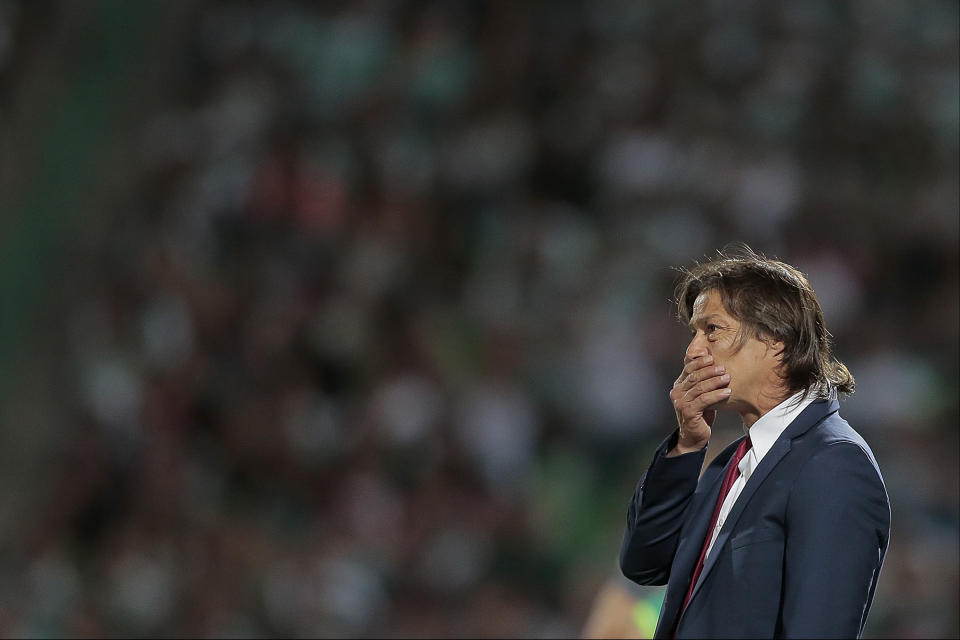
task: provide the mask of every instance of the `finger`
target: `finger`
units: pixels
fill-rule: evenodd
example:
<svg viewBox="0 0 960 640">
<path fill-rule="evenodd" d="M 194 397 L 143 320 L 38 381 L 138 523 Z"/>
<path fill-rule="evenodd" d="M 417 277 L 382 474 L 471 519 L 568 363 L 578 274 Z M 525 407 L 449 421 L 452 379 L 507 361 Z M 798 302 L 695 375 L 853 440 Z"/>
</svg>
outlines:
<svg viewBox="0 0 960 640">
<path fill-rule="evenodd" d="M 728 386 L 701 394 L 693 400 L 688 405 L 691 410 L 696 413 L 702 412 L 725 401 L 730 397 L 732 391 Z"/>
<path fill-rule="evenodd" d="M 702 405 L 698 403 L 698 398 L 703 395 L 728 387 L 730 379 L 729 374 L 721 374 L 723 375 L 709 377 L 699 382 L 688 389 L 683 395 L 679 395 L 679 389 L 674 390 L 675 392 L 673 396 L 675 403 L 676 409 L 685 415 L 690 416 L 702 411 Z"/>
<path fill-rule="evenodd" d="M 690 374 L 676 385 L 681 390 L 686 391 L 692 388 L 696 385 L 711 378 L 727 375 L 723 365 L 717 365 L 704 367 Z"/>
<path fill-rule="evenodd" d="M 725 373 L 720 375 L 715 375 L 704 379 L 691 386 L 686 392 L 684 396 L 685 401 L 692 402 L 696 397 L 705 393 L 713 391 L 722 387 L 728 386 L 730 379 L 730 375 Z"/>
<path fill-rule="evenodd" d="M 700 356 L 686 363 L 683 370 L 685 374 L 689 374 L 703 367 L 713 364 L 713 357 L 709 354 L 704 356 Z"/>
<path fill-rule="evenodd" d="M 681 384 L 686 384 L 689 386 L 693 386 L 701 382 L 711 378 L 727 375 L 723 365 L 717 365 L 715 366 L 708 366 L 700 369 L 688 375 L 686 380 Z"/>
<path fill-rule="evenodd" d="M 686 364 L 683 369 L 675 384 L 681 383 L 688 375 L 697 370 L 710 365 L 713 364 L 713 358 L 709 355 L 696 357 Z"/>
</svg>

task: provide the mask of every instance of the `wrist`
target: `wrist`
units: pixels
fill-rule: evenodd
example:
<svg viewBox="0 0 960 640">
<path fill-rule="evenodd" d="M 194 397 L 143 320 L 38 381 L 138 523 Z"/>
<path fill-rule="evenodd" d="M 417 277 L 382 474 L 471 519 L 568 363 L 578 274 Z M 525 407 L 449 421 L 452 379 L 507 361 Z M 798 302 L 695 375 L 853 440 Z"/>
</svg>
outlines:
<svg viewBox="0 0 960 640">
<path fill-rule="evenodd" d="M 681 455 L 702 451 L 708 444 L 709 440 L 705 440 L 693 441 L 679 438 L 675 446 L 667 453 L 667 457 L 675 457 Z"/>
</svg>

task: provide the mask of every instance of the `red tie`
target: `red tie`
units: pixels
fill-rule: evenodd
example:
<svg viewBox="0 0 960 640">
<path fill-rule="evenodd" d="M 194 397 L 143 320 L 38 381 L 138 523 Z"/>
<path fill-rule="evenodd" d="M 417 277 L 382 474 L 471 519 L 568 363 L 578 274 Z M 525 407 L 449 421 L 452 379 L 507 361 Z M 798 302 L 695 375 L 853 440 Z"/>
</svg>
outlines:
<svg viewBox="0 0 960 640">
<path fill-rule="evenodd" d="M 739 463 L 752 445 L 749 436 L 741 441 L 728 466 L 706 536 L 690 585 L 680 612 L 682 614 L 690 600 L 692 593 L 703 568 L 705 557 L 711 541 L 713 531 L 719 516 L 723 502 L 740 473 L 739 468 Z"/>
</svg>

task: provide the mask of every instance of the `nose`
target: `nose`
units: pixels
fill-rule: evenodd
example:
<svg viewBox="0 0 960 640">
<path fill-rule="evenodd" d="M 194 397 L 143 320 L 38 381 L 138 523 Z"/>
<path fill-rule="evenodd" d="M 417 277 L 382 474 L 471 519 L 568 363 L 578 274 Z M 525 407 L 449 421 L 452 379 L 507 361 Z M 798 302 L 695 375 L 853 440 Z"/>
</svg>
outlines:
<svg viewBox="0 0 960 640">
<path fill-rule="evenodd" d="M 697 334 L 693 337 L 686 350 L 685 355 L 684 364 L 688 363 L 698 357 L 709 355 L 709 351 L 705 343 L 705 335 L 698 331 Z"/>
</svg>

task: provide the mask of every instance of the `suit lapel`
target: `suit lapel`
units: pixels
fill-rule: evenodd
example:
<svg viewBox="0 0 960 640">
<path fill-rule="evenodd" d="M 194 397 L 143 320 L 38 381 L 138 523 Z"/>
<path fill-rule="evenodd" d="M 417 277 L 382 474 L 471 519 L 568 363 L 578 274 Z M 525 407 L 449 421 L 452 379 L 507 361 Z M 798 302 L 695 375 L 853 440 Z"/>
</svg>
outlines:
<svg viewBox="0 0 960 640">
<path fill-rule="evenodd" d="M 701 586 L 715 564 L 723 547 L 751 498 L 770 473 L 791 449 L 791 441 L 821 421 L 828 415 L 838 410 L 838 402 L 834 399 L 813 402 L 784 430 L 763 458 L 744 486 L 719 533 L 710 554 L 707 558 L 691 597 L 691 603 Z M 718 489 L 713 492 L 715 502 L 719 493 Z"/>
<path fill-rule="evenodd" d="M 713 548 L 705 561 L 704 566 L 690 600 L 696 597 L 697 592 L 715 564 L 725 543 L 750 499 L 772 470 L 791 448 L 790 440 L 784 440 L 781 436 L 767 453 L 744 486 L 715 540 Z"/>
<path fill-rule="evenodd" d="M 677 567 L 682 573 L 687 571 L 691 574 L 698 559 L 710 522 L 713 509 L 719 494 L 726 465 L 729 461 L 730 456 L 726 456 L 728 461 L 716 467 L 712 466 L 705 472 L 700 484 L 705 487 L 703 493 L 695 498 L 697 502 L 691 505 L 693 517 L 677 549 L 677 556 L 683 559 L 683 565 Z M 713 477 L 708 477 L 708 472 Z"/>
<path fill-rule="evenodd" d="M 715 504 L 717 500 L 726 468 L 739 442 L 739 438 L 719 453 L 703 473 L 689 508 L 692 519 L 685 524 L 682 536 L 675 554 L 675 563 L 670 572 L 679 575 L 692 576 L 702 548 Z M 680 613 L 678 610 L 684 599 L 690 582 L 670 581 L 662 612 L 664 616 L 658 622 L 655 638 L 668 637 L 665 630 L 672 630 L 677 617 Z"/>
</svg>

